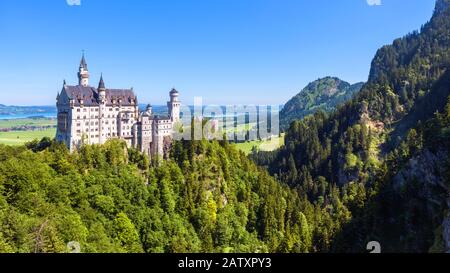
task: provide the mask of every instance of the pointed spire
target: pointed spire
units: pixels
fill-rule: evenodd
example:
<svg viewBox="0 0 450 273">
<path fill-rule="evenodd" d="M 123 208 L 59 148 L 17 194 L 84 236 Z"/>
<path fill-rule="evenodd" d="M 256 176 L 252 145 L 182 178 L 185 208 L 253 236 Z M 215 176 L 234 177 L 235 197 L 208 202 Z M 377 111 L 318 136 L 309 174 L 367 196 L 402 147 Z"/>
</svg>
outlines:
<svg viewBox="0 0 450 273">
<path fill-rule="evenodd" d="M 84 50 L 83 49 L 82 58 L 80 63 L 80 67 L 86 69 L 87 71 L 87 64 L 86 62 Z"/>
<path fill-rule="evenodd" d="M 105 90 L 106 88 L 105 89 L 105 84 L 103 78 L 103 74 L 101 74 L 101 76 L 98 88 L 100 90 Z"/>
<path fill-rule="evenodd" d="M 66 86 L 67 85 L 66 80 L 64 78 L 63 85 Z"/>
</svg>

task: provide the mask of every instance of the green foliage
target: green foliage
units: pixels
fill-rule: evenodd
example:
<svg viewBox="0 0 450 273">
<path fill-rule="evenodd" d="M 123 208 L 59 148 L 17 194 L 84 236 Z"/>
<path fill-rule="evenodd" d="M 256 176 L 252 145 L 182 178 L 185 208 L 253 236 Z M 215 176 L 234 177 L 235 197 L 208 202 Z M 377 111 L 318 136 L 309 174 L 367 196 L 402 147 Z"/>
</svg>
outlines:
<svg viewBox="0 0 450 273">
<path fill-rule="evenodd" d="M 144 252 L 148 253 L 171 252 L 302 252 L 327 251 L 338 228 L 332 221 L 341 221 L 338 211 L 330 211 L 310 202 L 296 191 L 280 184 L 264 170 L 259 168 L 234 146 L 225 142 L 189 141 L 174 142 L 171 158 L 152 167 L 148 159 L 132 149 L 127 149 L 122 141 L 113 140 L 103 145 L 83 146 L 78 152 L 70 154 L 63 145 L 45 140 L 28 145 L 28 148 L 0 146 L 0 252 L 68 252 L 67 243 L 74 241 L 80 243 L 82 252 Z M 328 237 L 322 241 L 323 232 Z"/>
<path fill-rule="evenodd" d="M 345 167 L 346 169 L 350 169 L 356 167 L 358 162 L 358 157 L 355 155 L 351 153 L 350 153 L 345 156 L 346 161 L 346 165 Z"/>
<path fill-rule="evenodd" d="M 139 240 L 139 236 L 133 224 L 124 212 L 120 212 L 114 220 L 113 223 L 115 238 L 126 251 L 131 253 L 135 253 L 142 252 L 142 249 Z"/>
</svg>

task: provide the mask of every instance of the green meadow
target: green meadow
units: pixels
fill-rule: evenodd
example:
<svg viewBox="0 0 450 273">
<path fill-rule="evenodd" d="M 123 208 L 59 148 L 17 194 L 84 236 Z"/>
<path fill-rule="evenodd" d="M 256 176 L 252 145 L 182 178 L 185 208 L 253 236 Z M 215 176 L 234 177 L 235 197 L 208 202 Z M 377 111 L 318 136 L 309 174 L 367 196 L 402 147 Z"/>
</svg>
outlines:
<svg viewBox="0 0 450 273">
<path fill-rule="evenodd" d="M 252 141 L 241 143 L 235 144 L 238 149 L 242 151 L 246 154 L 250 154 L 253 148 L 256 147 L 257 150 L 264 151 L 273 151 L 279 148 L 284 145 L 284 134 L 283 134 L 279 137 L 274 137 L 270 140 L 266 140 Z"/>
<path fill-rule="evenodd" d="M 15 146 L 22 145 L 28 142 L 32 141 L 36 139 L 40 140 L 44 137 L 48 137 L 53 138 L 56 133 L 56 128 L 42 129 L 20 131 L 0 132 L 0 144 L 11 145 Z M 35 127 L 39 127 L 56 126 L 56 120 L 52 119 L 42 118 L 37 119 L 22 119 L 0 120 L 0 129 L 5 129 L 18 127 L 25 126 Z"/>
<path fill-rule="evenodd" d="M 10 128 L 24 126 L 52 126 L 56 125 L 56 120 L 54 119 L 40 118 L 34 119 L 28 118 L 26 119 L 16 119 L 4 120 L 0 120 L 0 129 Z"/>
<path fill-rule="evenodd" d="M 50 129 L 31 131 L 18 131 L 4 132 L 0 132 L 0 144 L 2 144 L 16 146 L 22 145 L 28 142 L 32 141 L 36 139 L 40 140 L 44 137 L 48 137 L 52 138 L 55 137 L 56 133 L 56 128 L 52 128 Z"/>
</svg>

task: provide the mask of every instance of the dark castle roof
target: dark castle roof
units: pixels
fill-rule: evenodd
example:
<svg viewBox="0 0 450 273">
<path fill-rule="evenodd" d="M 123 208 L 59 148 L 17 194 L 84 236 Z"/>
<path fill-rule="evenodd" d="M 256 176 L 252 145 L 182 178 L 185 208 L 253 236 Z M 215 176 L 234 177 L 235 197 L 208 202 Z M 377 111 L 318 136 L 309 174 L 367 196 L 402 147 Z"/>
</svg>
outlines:
<svg viewBox="0 0 450 273">
<path fill-rule="evenodd" d="M 74 100 L 74 106 L 81 106 L 81 100 L 83 101 L 83 105 L 88 106 L 99 106 L 99 97 L 98 92 L 96 88 L 90 86 L 86 87 L 78 85 L 79 86 L 69 86 L 65 85 L 64 89 L 66 93 L 69 98 Z M 110 106 L 115 105 L 129 106 L 133 106 L 137 105 L 137 99 L 132 89 L 106 89 L 106 105 Z M 119 99 L 121 101 L 119 104 Z"/>
<path fill-rule="evenodd" d="M 171 119 L 170 116 L 166 115 L 154 115 L 152 116 L 153 120 L 169 120 Z"/>
</svg>

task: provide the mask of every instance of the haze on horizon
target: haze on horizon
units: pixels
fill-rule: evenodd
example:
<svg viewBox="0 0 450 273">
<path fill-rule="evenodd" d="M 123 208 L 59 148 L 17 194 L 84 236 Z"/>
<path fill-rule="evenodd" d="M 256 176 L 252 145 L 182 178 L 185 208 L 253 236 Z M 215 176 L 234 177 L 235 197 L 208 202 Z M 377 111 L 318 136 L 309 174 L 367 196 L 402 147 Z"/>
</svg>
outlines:
<svg viewBox="0 0 450 273">
<path fill-rule="evenodd" d="M 344 0 L 340 1 L 318 0 L 313 1 L 297 0 L 215 0 L 184 1 L 180 0 L 128 1 L 82 0 L 80 5 L 69 6 L 66 0 L 5 0 L 0 2 L 0 55 L 2 62 L 0 69 L 0 104 L 13 105 L 54 105 L 56 94 L 61 89 L 64 78 L 69 84 L 75 84 L 82 49 L 86 50 L 86 56 L 91 76 L 91 85 L 96 86 L 102 71 L 108 88 L 134 88 L 140 103 L 165 104 L 168 93 L 173 86 L 180 90 L 183 103 L 192 104 L 194 96 L 202 96 L 205 104 L 283 104 L 310 82 L 323 76 L 335 76 L 352 83 L 366 80 L 372 59 L 378 48 L 418 28 L 431 17 L 436 0 L 384 0 L 380 2 L 363 0 Z"/>
</svg>

